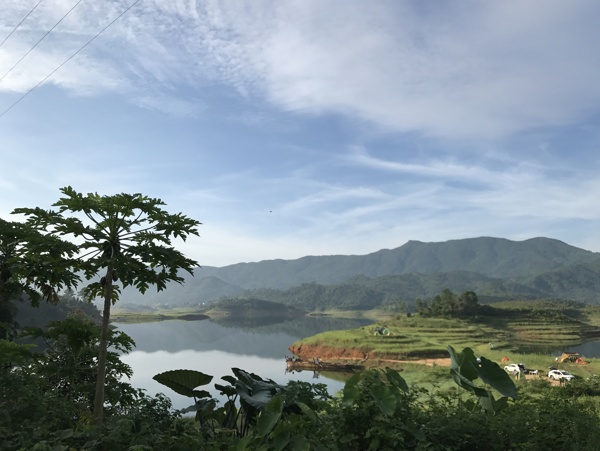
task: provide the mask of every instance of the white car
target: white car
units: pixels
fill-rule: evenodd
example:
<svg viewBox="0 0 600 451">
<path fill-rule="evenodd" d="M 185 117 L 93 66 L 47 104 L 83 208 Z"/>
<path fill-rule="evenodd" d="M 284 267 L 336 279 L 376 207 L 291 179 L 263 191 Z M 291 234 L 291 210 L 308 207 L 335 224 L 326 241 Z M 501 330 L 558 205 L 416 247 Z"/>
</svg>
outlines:
<svg viewBox="0 0 600 451">
<path fill-rule="evenodd" d="M 525 366 L 522 364 L 510 364 L 504 367 L 505 371 L 506 371 L 511 374 L 516 374 L 520 372 L 525 372 Z"/>
<path fill-rule="evenodd" d="M 548 377 L 551 379 L 559 381 L 569 381 L 574 380 L 575 376 L 563 370 L 550 370 L 548 373 Z"/>
</svg>

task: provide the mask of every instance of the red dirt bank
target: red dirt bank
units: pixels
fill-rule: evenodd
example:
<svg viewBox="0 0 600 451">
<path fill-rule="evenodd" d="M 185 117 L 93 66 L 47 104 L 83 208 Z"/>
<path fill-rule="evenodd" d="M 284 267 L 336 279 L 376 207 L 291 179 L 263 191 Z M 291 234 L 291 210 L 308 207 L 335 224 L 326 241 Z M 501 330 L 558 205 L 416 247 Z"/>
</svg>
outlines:
<svg viewBox="0 0 600 451">
<path fill-rule="evenodd" d="M 320 360 L 331 361 L 343 361 L 349 363 L 359 361 L 364 362 L 367 366 L 371 362 L 375 367 L 379 362 L 400 363 L 414 363 L 430 365 L 450 366 L 450 358 L 433 358 L 406 360 L 394 358 L 391 356 L 380 356 L 368 355 L 359 350 L 350 348 L 351 349 L 330 348 L 322 346 L 306 345 L 302 345 L 297 347 L 291 346 L 288 349 L 294 354 L 304 360 L 311 360 L 317 356 Z"/>
</svg>

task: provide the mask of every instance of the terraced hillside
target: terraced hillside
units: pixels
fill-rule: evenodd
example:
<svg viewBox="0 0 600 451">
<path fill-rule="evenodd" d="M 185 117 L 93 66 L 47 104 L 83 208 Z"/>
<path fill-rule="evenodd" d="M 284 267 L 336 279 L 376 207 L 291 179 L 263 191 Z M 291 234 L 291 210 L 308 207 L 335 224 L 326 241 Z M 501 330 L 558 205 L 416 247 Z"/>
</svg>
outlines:
<svg viewBox="0 0 600 451">
<path fill-rule="evenodd" d="M 315 355 L 325 358 L 332 357 L 363 359 L 367 358 L 392 359 L 404 360 L 413 358 L 436 357 L 447 356 L 447 346 L 451 345 L 459 348 L 489 341 L 489 337 L 497 337 L 501 333 L 483 325 L 473 324 L 460 320 L 455 319 L 421 318 L 413 316 L 396 319 L 385 324 L 391 335 L 382 336 L 375 333 L 376 325 L 362 327 L 354 330 L 325 332 L 295 343 L 289 348 L 296 354 L 304 358 L 311 358 Z"/>
<path fill-rule="evenodd" d="M 522 308 L 507 302 L 502 308 L 494 309 L 489 316 L 480 316 L 473 320 L 434 318 L 424 318 L 417 316 L 401 316 L 387 321 L 385 325 L 391 334 L 385 336 L 376 334 L 376 327 L 381 325 L 366 326 L 353 330 L 325 332 L 294 343 L 289 349 L 304 359 L 316 356 L 323 358 L 356 359 L 386 359 L 407 360 L 421 358 L 447 357 L 447 349 L 449 345 L 459 349 L 471 346 L 477 353 L 518 351 L 521 349 L 545 351 L 566 348 L 580 343 L 587 338 L 600 335 L 600 328 L 588 319 L 583 309 L 573 308 L 558 304 L 534 304 L 534 308 Z"/>
</svg>

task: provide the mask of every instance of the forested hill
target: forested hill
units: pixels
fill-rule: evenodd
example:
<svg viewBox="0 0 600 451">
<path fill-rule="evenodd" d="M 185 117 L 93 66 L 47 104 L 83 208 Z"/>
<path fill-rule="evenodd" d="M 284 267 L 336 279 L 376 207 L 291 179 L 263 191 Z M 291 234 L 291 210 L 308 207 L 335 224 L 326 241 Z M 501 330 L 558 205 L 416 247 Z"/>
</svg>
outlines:
<svg viewBox="0 0 600 451">
<path fill-rule="evenodd" d="M 187 278 L 185 285 L 172 285 L 165 292 L 140 295 L 130 290 L 124 291 L 123 301 L 148 304 L 160 303 L 185 304 L 207 302 L 224 297 L 233 297 L 251 290 L 267 288 L 285 290 L 308 283 L 323 285 L 337 285 L 359 276 L 375 279 L 387 276 L 412 275 L 412 285 L 417 278 L 421 284 L 438 285 L 427 281 L 431 275 L 435 279 L 456 281 L 456 273 L 471 274 L 468 279 L 483 279 L 500 293 L 522 293 L 522 289 L 531 294 L 540 293 L 551 296 L 554 291 L 568 295 L 581 274 L 585 273 L 585 283 L 597 278 L 600 287 L 600 270 L 594 262 L 600 259 L 600 254 L 574 247 L 557 240 L 546 238 L 535 238 L 523 241 L 513 241 L 500 238 L 483 237 L 434 243 L 410 241 L 398 248 L 381 250 L 367 255 L 309 256 L 294 260 L 271 260 L 253 263 L 241 263 L 219 268 L 205 267 L 197 269 L 194 278 Z M 595 287 L 595 282 L 585 290 L 584 297 Z M 414 288 L 426 295 L 430 289 Z"/>
<path fill-rule="evenodd" d="M 284 288 L 307 282 L 314 282 L 328 284 L 339 282 L 360 274 L 370 277 L 378 277 L 387 275 L 416 273 L 429 274 L 461 270 L 475 272 L 492 277 L 501 278 L 527 276 L 558 269 L 566 265 L 592 261 L 600 255 L 568 245 L 560 241 L 546 238 L 536 238 L 518 242 L 497 238 L 483 237 L 435 243 L 427 243 L 416 241 L 410 241 L 398 248 L 390 250 L 381 250 L 367 255 L 331 256 L 309 256 L 294 260 L 273 260 L 254 263 L 241 263 L 219 268 L 205 268 L 197 273 L 201 277 L 212 275 L 226 282 L 246 288 L 259 288 L 263 287 Z"/>
</svg>

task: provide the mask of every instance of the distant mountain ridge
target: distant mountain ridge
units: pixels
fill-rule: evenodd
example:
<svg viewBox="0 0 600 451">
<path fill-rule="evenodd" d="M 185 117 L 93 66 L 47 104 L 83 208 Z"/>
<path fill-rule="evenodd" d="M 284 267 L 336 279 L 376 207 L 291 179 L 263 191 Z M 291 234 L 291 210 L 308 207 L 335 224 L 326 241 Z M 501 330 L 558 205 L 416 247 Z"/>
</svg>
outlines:
<svg viewBox="0 0 600 451">
<path fill-rule="evenodd" d="M 194 278 L 187 277 L 184 285 L 172 284 L 164 292 L 140 294 L 131 290 L 124 290 L 122 301 L 143 304 L 168 303 L 172 305 L 206 303 L 222 298 L 239 296 L 251 290 L 269 289 L 286 290 L 308 283 L 324 285 L 357 284 L 356 278 L 364 277 L 368 280 L 391 276 L 413 275 L 411 284 L 421 284 L 421 288 L 405 289 L 407 297 L 419 290 L 426 295 L 430 291 L 424 286 L 436 286 L 440 283 L 432 280 L 457 281 L 457 274 L 462 273 L 465 285 L 497 287 L 498 295 L 508 294 L 535 296 L 569 295 L 578 283 L 589 287 L 577 290 L 585 299 L 597 288 L 600 293 L 600 254 L 574 247 L 558 240 L 540 237 L 521 241 L 513 241 L 503 238 L 481 237 L 430 243 L 411 241 L 395 249 L 385 249 L 365 255 L 308 256 L 293 260 L 269 260 L 252 263 L 240 263 L 222 267 L 205 267 L 196 269 Z M 585 302 L 595 302 L 588 298 Z"/>
</svg>

